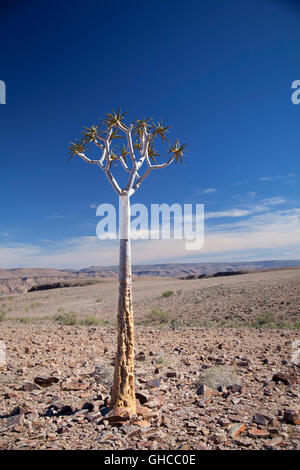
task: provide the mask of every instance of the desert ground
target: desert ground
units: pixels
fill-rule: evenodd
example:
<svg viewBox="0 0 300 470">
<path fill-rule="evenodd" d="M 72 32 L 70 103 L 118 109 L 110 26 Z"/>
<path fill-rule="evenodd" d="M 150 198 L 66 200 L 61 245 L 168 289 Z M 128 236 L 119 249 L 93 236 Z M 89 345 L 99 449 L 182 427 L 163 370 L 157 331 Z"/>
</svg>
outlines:
<svg viewBox="0 0 300 470">
<path fill-rule="evenodd" d="M 111 387 L 116 341 L 116 314 L 118 287 L 116 279 L 104 279 L 93 284 L 4 296 L 0 298 L 0 339 L 6 343 L 7 361 L 0 369 L 0 449 L 196 449 L 200 450 L 229 449 L 300 449 L 299 386 L 299 360 L 300 268 L 248 273 L 235 276 L 188 280 L 142 277 L 133 281 L 134 310 L 136 327 L 136 369 L 137 417 L 113 419 L 107 414 Z"/>
</svg>

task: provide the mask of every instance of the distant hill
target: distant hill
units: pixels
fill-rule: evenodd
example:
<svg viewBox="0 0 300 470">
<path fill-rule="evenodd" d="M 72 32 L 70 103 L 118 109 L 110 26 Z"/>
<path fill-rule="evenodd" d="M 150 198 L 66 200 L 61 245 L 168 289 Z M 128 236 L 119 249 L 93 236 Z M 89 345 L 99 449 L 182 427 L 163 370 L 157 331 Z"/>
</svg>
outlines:
<svg viewBox="0 0 300 470">
<path fill-rule="evenodd" d="M 24 293 L 38 286 L 51 287 L 51 284 L 57 284 L 57 287 L 73 285 L 80 280 L 99 280 L 107 278 L 115 278 L 118 274 L 118 266 L 92 266 L 81 270 L 66 269 L 26 268 L 0 269 L 0 295 L 7 295 L 17 293 Z M 210 275 L 218 273 L 228 273 L 238 271 L 243 271 L 269 269 L 284 268 L 296 266 L 300 266 L 300 260 L 270 260 L 266 261 L 236 262 L 196 263 L 183 263 L 147 265 L 135 265 L 132 267 L 133 277 L 147 276 L 152 277 L 191 278 L 205 274 Z"/>
</svg>

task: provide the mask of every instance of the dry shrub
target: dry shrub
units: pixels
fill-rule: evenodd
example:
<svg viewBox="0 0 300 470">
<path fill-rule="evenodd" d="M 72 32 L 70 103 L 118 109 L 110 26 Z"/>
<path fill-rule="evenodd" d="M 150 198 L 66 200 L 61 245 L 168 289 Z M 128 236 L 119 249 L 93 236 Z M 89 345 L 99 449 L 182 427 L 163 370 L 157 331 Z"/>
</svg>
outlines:
<svg viewBox="0 0 300 470">
<path fill-rule="evenodd" d="M 217 390 L 220 386 L 225 387 L 231 386 L 237 384 L 241 385 L 241 379 L 238 374 L 236 368 L 224 365 L 218 366 L 213 366 L 201 373 L 200 377 L 197 383 L 197 386 L 205 385 L 213 389 Z"/>
<path fill-rule="evenodd" d="M 95 371 L 91 374 L 94 378 L 97 383 L 103 385 L 107 387 L 111 387 L 113 383 L 114 372 L 114 368 L 111 366 L 106 365 L 102 364 L 97 364 L 95 367 Z"/>
</svg>

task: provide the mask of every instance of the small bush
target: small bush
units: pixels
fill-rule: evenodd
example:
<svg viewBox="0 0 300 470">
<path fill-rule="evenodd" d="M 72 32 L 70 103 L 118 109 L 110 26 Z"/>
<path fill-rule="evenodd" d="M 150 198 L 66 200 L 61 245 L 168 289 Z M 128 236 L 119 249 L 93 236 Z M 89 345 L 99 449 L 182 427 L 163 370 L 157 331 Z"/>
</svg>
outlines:
<svg viewBox="0 0 300 470">
<path fill-rule="evenodd" d="M 113 385 L 114 369 L 112 366 L 109 366 L 101 364 L 97 364 L 93 373 L 91 374 L 95 379 L 98 384 L 101 384 L 110 387 Z"/>
<path fill-rule="evenodd" d="M 149 313 L 145 315 L 144 319 L 144 323 L 147 324 L 153 324 L 157 323 L 160 324 L 167 323 L 169 319 L 169 314 L 161 309 L 162 308 L 156 308 Z"/>
<path fill-rule="evenodd" d="M 165 356 L 163 352 L 161 352 L 159 353 L 158 354 L 156 359 L 156 363 L 161 365 L 166 363 L 166 361 Z"/>
<path fill-rule="evenodd" d="M 82 320 L 80 322 L 81 325 L 90 326 L 95 325 L 99 325 L 101 322 L 99 318 L 93 316 L 89 316 L 87 317 L 86 317 Z"/>
<path fill-rule="evenodd" d="M 264 314 L 256 317 L 255 326 L 257 327 L 261 327 L 272 326 L 275 322 L 275 318 L 273 314 L 270 314 L 266 313 Z"/>
<path fill-rule="evenodd" d="M 170 325 L 173 329 L 177 329 L 181 327 L 182 325 L 181 321 L 177 318 L 173 318 L 170 323 Z"/>
<path fill-rule="evenodd" d="M 75 325 L 77 322 L 77 314 L 73 312 L 69 312 L 71 313 L 60 314 L 55 316 L 54 318 L 56 322 L 62 325 Z"/>
<path fill-rule="evenodd" d="M 164 292 L 163 292 L 162 296 L 166 298 L 172 296 L 174 292 L 172 290 L 168 290 Z"/>
<path fill-rule="evenodd" d="M 100 303 L 102 300 L 102 299 L 98 297 L 97 299 L 96 297 L 96 303 Z"/>
<path fill-rule="evenodd" d="M 20 323 L 24 323 L 25 324 L 29 323 L 30 320 L 29 317 L 21 317 L 23 318 L 19 318 L 18 320 Z"/>
<path fill-rule="evenodd" d="M 237 384 L 241 385 L 241 379 L 238 375 L 234 367 L 226 366 L 213 366 L 201 373 L 200 377 L 196 385 L 198 386 L 205 385 L 213 389 L 217 389 L 221 386 L 226 387 Z"/>
<path fill-rule="evenodd" d="M 4 320 L 6 316 L 6 312 L 2 309 L 0 309 L 0 322 Z"/>
</svg>

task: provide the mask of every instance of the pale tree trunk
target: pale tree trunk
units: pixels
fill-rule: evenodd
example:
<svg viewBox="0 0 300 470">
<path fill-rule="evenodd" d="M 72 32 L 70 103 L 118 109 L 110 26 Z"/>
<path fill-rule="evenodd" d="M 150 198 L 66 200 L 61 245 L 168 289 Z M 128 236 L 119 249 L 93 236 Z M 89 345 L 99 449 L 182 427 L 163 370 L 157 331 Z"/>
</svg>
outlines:
<svg viewBox="0 0 300 470">
<path fill-rule="evenodd" d="M 120 224 L 120 249 L 119 272 L 119 291 L 118 314 L 118 329 L 117 352 L 115 363 L 114 381 L 110 408 L 115 408 L 120 407 L 128 409 L 132 413 L 136 413 L 135 389 L 134 368 L 134 330 L 133 319 L 132 296 L 131 254 L 130 235 L 130 199 L 128 195 L 123 195 L 119 198 L 120 202 L 120 213 L 121 217 Z"/>
</svg>

